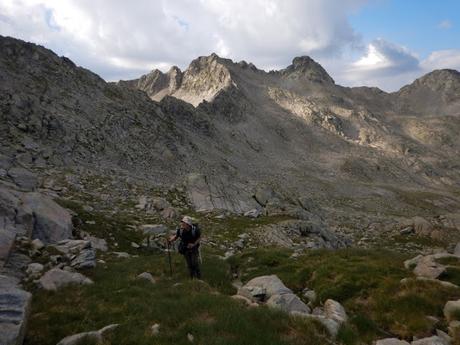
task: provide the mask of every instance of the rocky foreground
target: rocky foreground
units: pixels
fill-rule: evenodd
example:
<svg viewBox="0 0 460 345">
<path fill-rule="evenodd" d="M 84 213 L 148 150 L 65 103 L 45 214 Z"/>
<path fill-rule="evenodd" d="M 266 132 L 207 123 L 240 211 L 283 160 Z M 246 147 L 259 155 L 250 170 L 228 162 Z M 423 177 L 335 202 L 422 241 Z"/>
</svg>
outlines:
<svg viewBox="0 0 460 345">
<path fill-rule="evenodd" d="M 71 344 L 94 343 L 303 344 L 307 338 L 314 344 L 459 344 L 460 252 L 460 171 L 457 163 L 460 151 L 460 76 L 456 70 L 435 71 L 392 94 L 370 88 L 345 88 L 337 85 L 321 66 L 308 57 L 298 57 L 284 70 L 265 72 L 248 63 L 223 59 L 214 54 L 194 60 L 185 72 L 173 67 L 167 74 L 157 70 L 136 80 L 111 83 L 40 46 L 0 36 L 0 340 L 0 344 Z M 183 214 L 193 215 L 203 228 L 204 281 L 187 282 L 181 259 L 173 251 L 174 275 L 169 277 L 165 239 Z"/>
</svg>

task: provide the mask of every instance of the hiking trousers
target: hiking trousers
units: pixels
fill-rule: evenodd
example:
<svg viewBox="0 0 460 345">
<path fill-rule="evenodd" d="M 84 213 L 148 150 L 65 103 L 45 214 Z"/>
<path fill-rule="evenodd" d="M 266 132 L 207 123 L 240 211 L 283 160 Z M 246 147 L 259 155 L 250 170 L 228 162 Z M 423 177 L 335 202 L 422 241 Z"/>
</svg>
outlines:
<svg viewBox="0 0 460 345">
<path fill-rule="evenodd" d="M 190 276 L 193 280 L 193 278 L 201 279 L 200 265 L 199 258 L 199 253 L 198 248 L 194 248 L 186 251 L 184 255 L 186 261 Z"/>
</svg>

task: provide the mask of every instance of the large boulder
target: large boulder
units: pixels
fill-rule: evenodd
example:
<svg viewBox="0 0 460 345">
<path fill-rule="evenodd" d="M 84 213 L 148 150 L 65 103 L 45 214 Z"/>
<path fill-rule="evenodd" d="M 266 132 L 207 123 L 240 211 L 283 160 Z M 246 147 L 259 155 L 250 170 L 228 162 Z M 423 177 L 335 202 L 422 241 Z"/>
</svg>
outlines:
<svg viewBox="0 0 460 345">
<path fill-rule="evenodd" d="M 113 330 L 119 326 L 118 324 L 111 324 L 97 331 L 93 331 L 80 333 L 76 334 L 66 337 L 60 341 L 57 345 L 78 345 L 88 343 L 93 343 L 98 344 L 103 343 L 105 337 L 107 333 Z"/>
<path fill-rule="evenodd" d="M 168 230 L 166 226 L 163 224 L 145 224 L 140 226 L 140 230 L 142 231 L 144 235 L 162 235 L 166 234 L 167 230 Z"/>
<path fill-rule="evenodd" d="M 421 217 L 417 216 L 412 219 L 413 223 L 413 227 L 416 234 L 420 236 L 431 236 L 432 233 L 434 229 L 433 225 L 428 221 Z"/>
<path fill-rule="evenodd" d="M 411 341 L 411 345 L 447 345 L 451 344 L 444 339 L 438 336 L 431 336 L 433 337 L 429 337 L 421 339 L 416 340 L 412 342 Z"/>
<path fill-rule="evenodd" d="M 27 193 L 22 195 L 21 200 L 22 200 L 24 209 L 33 215 L 34 221 L 32 236 L 34 238 L 38 238 L 45 243 L 56 243 L 62 240 L 67 239 L 72 237 L 72 218 L 70 212 L 60 206 L 50 198 L 39 193 Z"/>
<path fill-rule="evenodd" d="M 456 320 L 460 321 L 460 320 L 457 319 L 460 317 L 460 300 L 455 300 L 457 301 L 448 301 L 445 305 L 443 311 L 445 317 L 448 322 L 455 320 Z"/>
<path fill-rule="evenodd" d="M 91 248 L 91 244 L 90 240 L 80 240 L 66 239 L 61 241 L 60 241 L 55 245 L 51 246 L 53 247 L 60 252 L 64 254 L 77 254 L 81 252 L 83 250 L 87 248 Z"/>
<path fill-rule="evenodd" d="M 310 313 L 310 308 L 288 288 L 283 283 L 276 275 L 268 275 L 254 278 L 248 282 L 238 290 L 238 294 L 247 298 L 253 301 L 266 301 L 267 306 L 280 309 L 288 313 L 306 315 Z"/>
<path fill-rule="evenodd" d="M 302 314 L 310 314 L 310 309 L 299 297 L 292 293 L 286 293 L 284 294 L 276 294 L 271 296 L 266 302 L 267 306 L 280 309 L 285 312 L 289 313 Z"/>
<path fill-rule="evenodd" d="M 340 324 L 347 322 L 348 318 L 348 317 L 344 308 L 340 303 L 334 300 L 330 299 L 328 299 L 324 304 L 324 311 L 326 318 L 334 320 Z"/>
<path fill-rule="evenodd" d="M 70 265 L 75 268 L 79 269 L 83 269 L 92 268 L 96 266 L 96 250 L 92 246 L 92 242 L 89 240 L 64 240 L 53 246 L 53 247 L 65 255 L 70 261 Z"/>
<path fill-rule="evenodd" d="M 439 217 L 441 219 L 440 220 L 445 227 L 452 228 L 459 230 L 460 230 L 460 213 L 451 213 L 449 214 L 443 215 Z"/>
<path fill-rule="evenodd" d="M 280 295 L 288 293 L 292 293 L 292 290 L 286 287 L 280 279 L 275 275 L 268 275 L 264 276 L 260 276 L 252 279 L 243 286 L 248 289 L 260 288 L 264 290 L 266 295 L 267 299 L 274 295 Z"/>
<path fill-rule="evenodd" d="M 266 206 L 269 201 L 277 196 L 276 194 L 271 187 L 267 186 L 258 186 L 255 191 L 254 193 L 254 197 L 258 203 L 262 206 Z"/>
<path fill-rule="evenodd" d="M 70 265 L 75 268 L 78 269 L 85 269 L 94 268 L 96 265 L 96 250 L 93 248 L 89 247 L 84 249 L 80 252 L 76 256 L 71 258 L 71 260 Z"/>
<path fill-rule="evenodd" d="M 80 273 L 65 271 L 57 268 L 53 268 L 47 272 L 40 278 L 39 283 L 44 290 L 51 290 L 55 291 L 62 287 L 69 285 L 85 285 L 92 284 L 93 281 Z"/>
<path fill-rule="evenodd" d="M 446 268 L 444 265 L 440 264 L 431 256 L 427 256 L 420 259 L 417 263 L 413 271 L 415 275 L 419 276 L 433 279 L 437 279 L 439 276 L 445 272 Z"/>
<path fill-rule="evenodd" d="M 377 340 L 375 343 L 375 345 L 410 345 L 409 343 L 403 340 L 400 340 L 396 338 L 387 338 L 385 339 Z"/>
<path fill-rule="evenodd" d="M 27 322 L 29 315 L 32 295 L 29 293 L 19 288 L 16 281 L 8 277 L 0 275 L 0 345 L 11 345 L 22 344 L 26 330 Z"/>
</svg>

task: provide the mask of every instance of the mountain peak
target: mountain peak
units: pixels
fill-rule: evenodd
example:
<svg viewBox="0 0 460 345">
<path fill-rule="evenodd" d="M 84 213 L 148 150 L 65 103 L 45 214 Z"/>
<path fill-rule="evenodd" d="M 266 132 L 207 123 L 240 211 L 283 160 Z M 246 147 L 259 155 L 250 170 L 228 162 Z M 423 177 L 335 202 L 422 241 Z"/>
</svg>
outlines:
<svg viewBox="0 0 460 345">
<path fill-rule="evenodd" d="M 309 56 L 300 56 L 294 58 L 291 65 L 284 69 L 280 71 L 283 75 L 291 79 L 307 79 L 307 80 L 319 83 L 334 84 L 334 80 L 329 75 L 323 67 Z"/>
<path fill-rule="evenodd" d="M 423 76 L 417 79 L 412 83 L 402 88 L 399 92 L 402 93 L 422 88 L 437 92 L 460 93 L 460 72 L 456 70 L 450 69 L 438 69 L 426 74 Z"/>
</svg>

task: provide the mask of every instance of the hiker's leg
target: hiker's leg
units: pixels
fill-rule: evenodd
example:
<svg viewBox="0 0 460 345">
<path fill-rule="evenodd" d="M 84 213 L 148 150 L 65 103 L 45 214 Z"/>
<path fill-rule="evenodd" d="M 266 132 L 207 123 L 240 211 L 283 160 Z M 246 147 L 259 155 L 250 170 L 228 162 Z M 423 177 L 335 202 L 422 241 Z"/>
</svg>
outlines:
<svg viewBox="0 0 460 345">
<path fill-rule="evenodd" d="M 188 270 L 191 278 L 193 278 L 194 274 L 193 273 L 193 268 L 192 255 L 191 251 L 186 251 L 184 255 L 184 257 L 186 261 Z"/>
<path fill-rule="evenodd" d="M 199 260 L 199 254 L 198 250 L 193 250 L 192 253 L 192 260 L 193 274 L 197 279 L 201 279 L 200 265 Z"/>
</svg>

